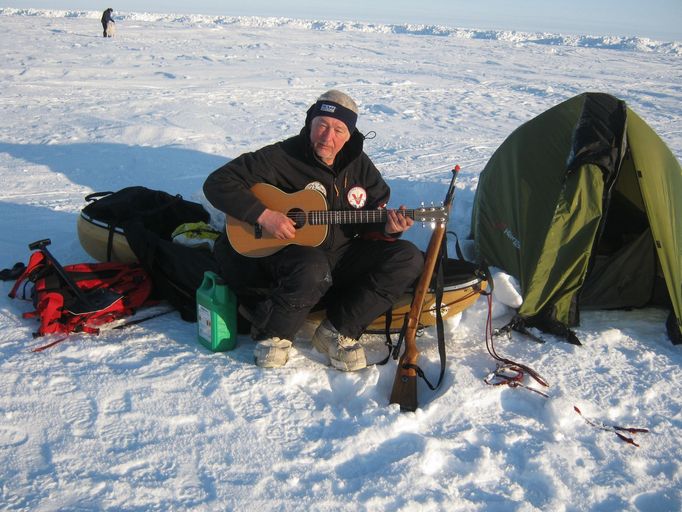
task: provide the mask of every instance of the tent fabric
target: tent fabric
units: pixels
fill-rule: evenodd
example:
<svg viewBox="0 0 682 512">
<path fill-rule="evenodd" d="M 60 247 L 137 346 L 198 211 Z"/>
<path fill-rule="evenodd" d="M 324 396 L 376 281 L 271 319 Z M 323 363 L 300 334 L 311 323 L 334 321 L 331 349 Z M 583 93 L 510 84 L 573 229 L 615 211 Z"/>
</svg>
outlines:
<svg viewBox="0 0 682 512">
<path fill-rule="evenodd" d="M 647 305 L 652 294 L 656 276 L 656 256 L 651 231 L 647 228 L 639 237 L 610 255 L 599 255 L 594 259 L 593 267 L 584 284 L 580 294 L 580 305 L 582 309 L 610 309 L 634 307 L 641 307 Z"/>
<path fill-rule="evenodd" d="M 682 333 L 682 168 L 673 154 L 656 133 L 634 112 L 629 111 L 627 126 L 633 159 L 648 219 L 650 223 L 658 258 L 668 289 L 677 321 L 678 333 Z"/>
<path fill-rule="evenodd" d="M 481 174 L 472 212 L 472 235 L 478 258 L 487 264 L 501 268 L 518 279 L 523 297 L 518 314 L 532 326 L 535 319 L 565 327 L 578 324 L 581 305 L 592 308 L 637 307 L 648 303 L 657 273 L 664 276 L 679 328 L 682 306 L 682 196 L 682 170 L 674 156 L 654 131 L 621 100 L 607 94 L 584 93 L 559 104 L 517 128 L 494 153 Z M 609 272 L 603 272 L 607 261 Z"/>
</svg>

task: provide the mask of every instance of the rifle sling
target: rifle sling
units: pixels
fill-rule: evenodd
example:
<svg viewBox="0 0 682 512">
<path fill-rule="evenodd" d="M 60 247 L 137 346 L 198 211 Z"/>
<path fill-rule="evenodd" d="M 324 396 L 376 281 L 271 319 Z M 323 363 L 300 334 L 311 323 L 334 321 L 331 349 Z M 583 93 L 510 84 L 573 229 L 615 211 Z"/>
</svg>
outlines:
<svg viewBox="0 0 682 512">
<path fill-rule="evenodd" d="M 436 264 L 434 280 L 436 325 L 439 356 L 440 360 L 440 373 L 437 383 L 434 385 L 429 381 L 424 372 L 419 366 L 415 365 L 406 364 L 402 367 L 413 369 L 419 377 L 423 379 L 429 388 L 434 391 L 439 388 L 444 377 L 446 365 L 446 354 L 444 330 L 444 325 L 442 315 L 442 301 L 444 290 L 444 263 L 447 259 L 447 241 L 444 237 Z M 408 315 L 405 315 L 404 321 L 395 346 L 393 344 L 391 334 L 391 329 L 393 314 L 392 307 L 385 312 L 385 335 L 386 339 L 385 344 L 388 349 L 388 353 L 386 357 L 375 365 L 385 365 L 391 357 L 398 359 L 404 338 L 408 320 Z M 458 255 L 462 254 L 457 240 L 456 246 Z"/>
<path fill-rule="evenodd" d="M 434 280 L 436 324 L 438 347 L 440 362 L 440 373 L 437 383 L 434 385 L 429 381 L 424 372 L 418 365 L 404 364 L 403 368 L 415 370 L 418 376 L 423 379 L 429 388 L 433 391 L 437 390 L 442 383 L 444 377 L 446 366 L 446 351 L 445 344 L 444 327 L 441 309 L 444 289 L 444 262 L 447 258 L 447 245 L 446 238 L 444 237 L 436 264 Z M 400 343 L 404 334 L 404 327 L 399 342 Z"/>
</svg>

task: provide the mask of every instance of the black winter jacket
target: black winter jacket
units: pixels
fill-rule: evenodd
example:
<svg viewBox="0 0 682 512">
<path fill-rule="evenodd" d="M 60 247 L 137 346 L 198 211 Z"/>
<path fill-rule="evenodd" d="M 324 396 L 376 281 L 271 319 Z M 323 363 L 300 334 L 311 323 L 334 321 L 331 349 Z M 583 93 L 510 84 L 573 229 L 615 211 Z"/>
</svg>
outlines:
<svg viewBox="0 0 682 512">
<path fill-rule="evenodd" d="M 112 15 L 113 11 L 113 9 L 109 8 L 104 11 L 102 16 L 101 19 L 101 23 L 105 29 L 107 24 L 110 20 L 113 24 L 115 22 Z"/>
<path fill-rule="evenodd" d="M 203 189 L 206 197 L 214 207 L 237 219 L 255 224 L 265 207 L 248 189 L 259 182 L 273 185 L 290 194 L 308 188 L 313 188 L 325 194 L 328 210 L 352 210 L 354 200 L 364 189 L 367 198 L 361 209 L 374 209 L 385 206 L 389 198 L 390 190 L 377 169 L 363 150 L 364 136 L 355 130 L 348 141 L 337 155 L 333 167 L 326 166 L 315 155 L 310 142 L 310 118 L 299 135 L 252 152 L 243 154 L 213 172 L 205 181 Z M 329 226 L 329 233 L 321 248 L 335 250 L 362 233 L 375 232 L 380 238 L 385 224 L 350 224 Z"/>
</svg>

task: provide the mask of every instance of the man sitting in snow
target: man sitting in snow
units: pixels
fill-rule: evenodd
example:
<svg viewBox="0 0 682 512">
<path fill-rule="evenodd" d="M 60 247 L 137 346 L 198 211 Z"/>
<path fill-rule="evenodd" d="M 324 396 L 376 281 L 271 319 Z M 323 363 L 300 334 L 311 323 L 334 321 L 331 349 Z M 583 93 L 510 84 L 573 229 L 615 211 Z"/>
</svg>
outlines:
<svg viewBox="0 0 682 512">
<path fill-rule="evenodd" d="M 280 367 L 286 364 L 293 339 L 311 310 L 324 298 L 327 316 L 317 329 L 312 340 L 315 349 L 329 357 L 332 365 L 341 371 L 355 371 L 367 366 L 364 350 L 358 340 L 368 325 L 387 310 L 420 275 L 423 265 L 423 256 L 416 246 L 399 238 L 414 222 L 397 210 L 388 210 L 385 222 L 369 224 L 332 224 L 324 241 L 315 247 L 285 242 L 283 248 L 273 254 L 257 258 L 244 256 L 237 251 L 224 233 L 216 242 L 214 253 L 220 265 L 222 277 L 240 300 L 240 313 L 252 323 L 252 336 L 257 342 L 254 354 L 257 366 Z M 277 239 L 296 241 L 297 229 L 294 220 L 276 209 L 267 207 L 249 190 L 257 183 L 267 183 L 289 194 L 310 188 L 324 194 L 328 210 L 375 210 L 387 204 L 391 191 L 363 149 L 364 136 L 356 129 L 358 110 L 356 103 L 345 93 L 331 89 L 320 96 L 307 112 L 305 125 L 298 135 L 236 158 L 212 173 L 204 183 L 204 193 L 211 204 L 231 217 L 248 223 Z M 269 291 L 249 304 L 249 296 L 256 287 Z"/>
</svg>

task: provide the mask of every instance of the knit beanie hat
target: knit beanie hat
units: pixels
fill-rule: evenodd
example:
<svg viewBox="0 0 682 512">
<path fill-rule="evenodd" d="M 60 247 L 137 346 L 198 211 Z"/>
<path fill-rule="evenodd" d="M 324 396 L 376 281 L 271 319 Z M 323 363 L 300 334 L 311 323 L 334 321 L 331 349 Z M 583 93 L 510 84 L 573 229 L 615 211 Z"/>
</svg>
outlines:
<svg viewBox="0 0 682 512">
<path fill-rule="evenodd" d="M 347 127 L 350 133 L 354 131 L 358 116 L 358 108 L 356 104 L 350 96 L 338 90 L 329 90 L 321 95 L 317 100 L 315 104 L 310 107 L 307 114 L 307 122 L 311 122 L 315 117 L 324 116 L 335 118 L 343 122 Z"/>
</svg>

